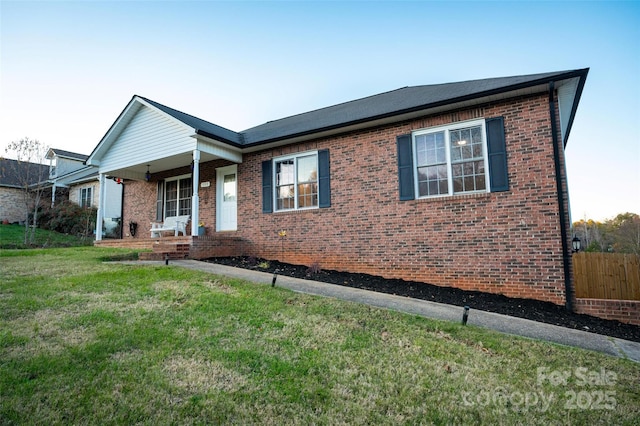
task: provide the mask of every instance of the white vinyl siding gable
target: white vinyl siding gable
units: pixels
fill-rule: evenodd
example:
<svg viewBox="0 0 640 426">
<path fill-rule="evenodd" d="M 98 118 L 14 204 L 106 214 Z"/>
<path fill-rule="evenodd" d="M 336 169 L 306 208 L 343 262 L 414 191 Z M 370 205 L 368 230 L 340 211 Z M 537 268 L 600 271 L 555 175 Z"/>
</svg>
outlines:
<svg viewBox="0 0 640 426">
<path fill-rule="evenodd" d="M 82 161 L 78 160 L 74 160 L 66 158 L 56 157 L 56 158 L 53 164 L 54 168 L 53 176 L 63 176 L 67 174 L 85 167 Z"/>
<path fill-rule="evenodd" d="M 101 161 L 101 169 L 112 170 L 152 161 L 156 159 L 176 155 L 194 150 L 197 145 L 196 139 L 191 137 L 194 133 L 193 129 L 177 121 L 158 111 L 146 106 L 142 106 L 114 142 Z"/>
</svg>

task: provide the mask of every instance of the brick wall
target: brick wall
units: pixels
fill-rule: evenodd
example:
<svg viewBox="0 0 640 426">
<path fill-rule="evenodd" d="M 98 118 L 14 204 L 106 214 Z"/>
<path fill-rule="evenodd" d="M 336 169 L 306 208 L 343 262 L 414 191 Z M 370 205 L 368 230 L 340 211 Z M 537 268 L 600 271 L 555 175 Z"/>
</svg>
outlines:
<svg viewBox="0 0 640 426">
<path fill-rule="evenodd" d="M 247 254 L 301 264 L 317 263 L 323 268 L 365 273 L 482 291 L 549 301 L 564 304 L 564 278 L 548 99 L 544 95 L 519 99 L 515 102 L 491 104 L 481 108 L 423 118 L 400 124 L 245 155 L 243 164 L 239 165 L 238 234 L 249 242 Z M 420 129 L 481 117 L 488 118 L 499 116 L 505 117 L 510 191 L 506 192 L 404 201 L 399 201 L 397 171 L 396 136 Z M 280 155 L 324 148 L 330 149 L 332 208 L 264 214 L 261 210 L 261 162 Z M 288 236 L 281 242 L 276 232 L 281 229 L 287 230 Z"/>
<path fill-rule="evenodd" d="M 1 187 L 0 190 L 0 222 L 7 221 L 10 223 L 24 222 L 26 215 L 26 207 L 24 199 L 24 194 L 22 190 L 17 188 Z"/>
<path fill-rule="evenodd" d="M 31 192 L 29 196 L 29 204 L 28 209 L 25 203 L 25 195 L 21 189 L 5 187 L 0 187 L 0 222 L 8 221 L 10 223 L 24 223 L 27 212 L 32 216 L 35 198 L 35 192 Z M 42 188 L 39 203 L 40 208 L 46 208 L 51 206 L 51 197 L 52 195 L 51 188 Z"/>
<path fill-rule="evenodd" d="M 228 232 L 223 232 L 212 236 L 193 237 L 193 239 L 190 253 L 190 257 L 202 259 L 213 257 L 230 257 L 242 255 L 247 252 L 246 241 L 239 237 L 235 236 L 236 233 Z"/>
<path fill-rule="evenodd" d="M 416 119 L 402 123 L 246 154 L 238 168 L 238 231 L 226 234 L 230 239 L 229 253 L 238 253 L 308 265 L 316 263 L 322 268 L 364 273 L 520 297 L 532 298 L 560 304 L 565 303 L 563 259 L 548 101 L 547 95 L 520 98 L 509 102 L 497 102 L 478 108 Z M 488 118 L 504 116 L 510 190 L 506 192 L 403 201 L 399 201 L 397 170 L 396 136 L 417 130 L 477 118 Z M 262 214 L 261 162 L 278 156 L 325 148 L 330 150 L 331 186 L 331 208 Z M 129 182 L 125 189 L 125 231 L 130 220 L 137 221 L 145 239 L 155 214 L 156 182 Z M 211 181 L 211 187 L 200 189 L 201 204 L 200 220 L 206 223 L 207 235 L 215 234 L 215 168 L 230 164 L 222 160 L 201 164 L 201 181 Z M 210 249 L 192 250 L 198 257 L 222 252 L 220 245 L 212 240 Z M 154 179 L 179 175 L 190 171 L 181 169 L 154 176 Z M 287 230 L 287 237 L 282 239 L 276 234 L 282 229 Z"/>
<path fill-rule="evenodd" d="M 590 315 L 609 320 L 615 320 L 629 324 L 640 325 L 640 301 L 622 300 L 594 299 L 585 299 L 579 298 L 575 300 L 575 312 Z"/>
<path fill-rule="evenodd" d="M 127 180 L 124 182 L 123 219 L 122 217 L 124 239 L 133 238 L 150 238 L 151 223 L 155 220 L 156 204 L 156 194 L 157 182 L 131 181 Z M 137 231 L 135 236 L 131 235 L 130 230 L 130 222 L 134 222 L 138 224 Z"/>
</svg>

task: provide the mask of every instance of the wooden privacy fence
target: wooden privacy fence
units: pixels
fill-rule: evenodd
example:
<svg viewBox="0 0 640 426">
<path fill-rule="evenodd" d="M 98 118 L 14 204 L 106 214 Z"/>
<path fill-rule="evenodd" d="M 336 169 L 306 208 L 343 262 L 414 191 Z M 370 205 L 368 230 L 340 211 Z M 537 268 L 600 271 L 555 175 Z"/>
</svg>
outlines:
<svg viewBox="0 0 640 426">
<path fill-rule="evenodd" d="M 631 254 L 605 253 L 594 253 L 580 252 L 573 255 L 574 286 L 576 298 L 610 299 L 619 300 L 633 300 L 640 301 L 640 256 Z"/>
</svg>

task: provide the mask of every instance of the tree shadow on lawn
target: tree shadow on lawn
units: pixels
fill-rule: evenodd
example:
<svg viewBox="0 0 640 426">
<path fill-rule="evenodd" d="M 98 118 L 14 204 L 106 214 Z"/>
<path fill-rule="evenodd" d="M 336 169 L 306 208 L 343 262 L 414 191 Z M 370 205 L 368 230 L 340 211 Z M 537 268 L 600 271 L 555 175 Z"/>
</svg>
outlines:
<svg viewBox="0 0 640 426">
<path fill-rule="evenodd" d="M 314 267 L 287 264 L 275 261 L 245 257 L 207 258 L 203 261 L 247 269 L 252 269 L 286 276 L 323 282 L 384 293 L 458 306 L 468 306 L 472 309 L 487 311 L 600 334 L 632 341 L 640 342 L 640 327 L 611 320 L 606 320 L 588 315 L 569 312 L 565 307 L 546 302 L 527 299 L 509 298 L 505 296 L 475 291 L 467 291 L 449 287 L 442 287 L 428 284 L 397 279 L 388 279 L 371 275 L 324 270 Z"/>
</svg>

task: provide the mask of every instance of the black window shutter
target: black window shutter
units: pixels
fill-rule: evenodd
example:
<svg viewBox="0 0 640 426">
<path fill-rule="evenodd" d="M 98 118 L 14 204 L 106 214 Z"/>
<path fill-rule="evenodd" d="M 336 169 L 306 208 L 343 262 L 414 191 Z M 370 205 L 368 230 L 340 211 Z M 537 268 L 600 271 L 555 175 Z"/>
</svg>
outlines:
<svg viewBox="0 0 640 426">
<path fill-rule="evenodd" d="M 509 191 L 506 148 L 503 117 L 497 117 L 486 120 L 487 141 L 490 179 L 490 191 L 495 192 Z"/>
<path fill-rule="evenodd" d="M 319 208 L 327 208 L 331 206 L 330 176 L 330 172 L 329 149 L 318 151 L 318 181 L 319 203 Z"/>
<path fill-rule="evenodd" d="M 159 180 L 157 184 L 157 191 L 156 214 L 156 221 L 163 222 L 164 192 L 164 180 Z"/>
<path fill-rule="evenodd" d="M 413 162 L 412 138 L 410 134 L 397 136 L 398 171 L 400 201 L 411 200 L 415 198 Z"/>
<path fill-rule="evenodd" d="M 272 213 L 273 209 L 273 202 L 272 179 L 272 160 L 262 161 L 262 203 L 263 207 L 262 209 L 263 213 Z"/>
</svg>

